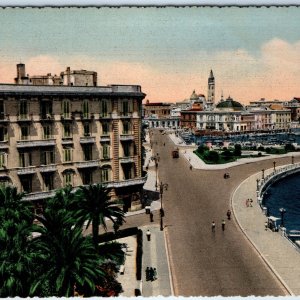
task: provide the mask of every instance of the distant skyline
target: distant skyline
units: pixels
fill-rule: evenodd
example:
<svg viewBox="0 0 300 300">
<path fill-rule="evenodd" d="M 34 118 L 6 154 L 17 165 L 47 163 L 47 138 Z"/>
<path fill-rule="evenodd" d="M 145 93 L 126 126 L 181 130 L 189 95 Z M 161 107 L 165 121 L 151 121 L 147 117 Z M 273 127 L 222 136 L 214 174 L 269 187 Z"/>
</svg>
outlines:
<svg viewBox="0 0 300 300">
<path fill-rule="evenodd" d="M 222 90 L 225 98 L 229 96 L 243 103 L 263 98 L 289 100 L 296 96 L 300 97 L 300 8 L 295 7 L 269 8 L 212 8 L 208 7 L 176 8 L 98 8 L 72 8 L 18 9 L 8 8 L 0 10 L 0 83 L 13 83 L 13 79 L 16 75 L 16 64 L 22 62 L 26 64 L 26 72 L 31 75 L 58 74 L 69 66 L 73 69 L 82 69 L 98 71 L 98 85 L 117 84 L 139 84 L 151 102 L 174 102 L 188 98 L 194 89 L 199 93 L 207 95 L 207 82 L 210 70 L 213 70 L 216 83 L 216 102 L 220 99 Z"/>
</svg>

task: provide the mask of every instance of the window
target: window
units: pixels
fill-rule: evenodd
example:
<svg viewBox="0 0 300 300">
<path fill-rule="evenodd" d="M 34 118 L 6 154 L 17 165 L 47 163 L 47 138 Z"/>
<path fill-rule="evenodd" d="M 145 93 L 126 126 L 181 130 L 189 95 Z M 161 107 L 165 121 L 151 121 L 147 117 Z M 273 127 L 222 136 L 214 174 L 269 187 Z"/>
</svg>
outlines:
<svg viewBox="0 0 300 300">
<path fill-rule="evenodd" d="M 130 132 L 130 122 L 126 121 L 124 121 L 123 124 L 123 134 L 129 134 Z"/>
<path fill-rule="evenodd" d="M 71 117 L 70 110 L 70 101 L 68 100 L 64 100 L 62 103 L 62 113 L 64 118 L 69 118 Z"/>
<path fill-rule="evenodd" d="M 105 159 L 109 159 L 110 157 L 110 147 L 109 143 L 103 143 L 102 146 L 102 158 Z"/>
<path fill-rule="evenodd" d="M 52 126 L 50 125 L 46 125 L 44 126 L 43 127 L 43 139 L 51 139 L 52 137 Z"/>
<path fill-rule="evenodd" d="M 88 185 L 93 183 L 92 172 L 88 171 L 83 171 L 81 175 L 82 175 L 82 182 L 84 185 Z"/>
<path fill-rule="evenodd" d="M 44 183 L 43 190 L 46 191 L 50 191 L 54 189 L 54 175 L 52 174 L 43 174 L 43 179 Z"/>
<path fill-rule="evenodd" d="M 55 163 L 55 154 L 53 150 L 49 150 L 51 151 L 42 151 L 41 154 L 41 162 L 40 160 L 41 165 L 46 165 Z"/>
<path fill-rule="evenodd" d="M 124 178 L 125 180 L 130 179 L 134 178 L 133 177 L 132 174 L 133 176 L 132 171 L 132 164 L 124 164 L 123 167 Z"/>
<path fill-rule="evenodd" d="M 128 115 L 129 111 L 129 105 L 128 101 L 123 101 L 122 104 L 122 111 L 124 116 Z"/>
<path fill-rule="evenodd" d="M 7 129 L 6 127 L 0 127 L 0 141 L 6 141 L 8 140 Z"/>
<path fill-rule="evenodd" d="M 63 125 L 63 138 L 71 138 L 72 136 L 71 124 L 66 123 L 66 124 Z"/>
<path fill-rule="evenodd" d="M 107 167 L 105 167 L 100 170 L 101 182 L 105 182 L 110 181 L 110 169 Z"/>
<path fill-rule="evenodd" d="M 92 145 L 82 145 L 83 151 L 83 157 L 84 161 L 87 161 L 92 160 Z"/>
<path fill-rule="evenodd" d="M 42 101 L 41 104 L 41 115 L 42 119 L 46 119 L 51 118 L 52 114 L 52 102 L 50 101 Z"/>
<path fill-rule="evenodd" d="M 108 135 L 109 133 L 109 123 L 107 122 L 103 122 L 102 125 L 102 134 L 104 135 Z"/>
<path fill-rule="evenodd" d="M 32 191 L 32 176 L 22 176 L 20 180 L 21 182 L 23 192 L 31 193 Z"/>
<path fill-rule="evenodd" d="M 64 162 L 71 162 L 72 160 L 72 155 L 73 149 L 71 148 L 65 148 L 67 149 L 63 149 L 63 152 Z"/>
<path fill-rule="evenodd" d="M 23 100 L 21 102 L 20 100 L 20 104 L 19 111 L 20 119 L 27 119 L 28 117 L 28 105 L 27 101 Z"/>
<path fill-rule="evenodd" d="M 4 102 L 2 99 L 0 102 L 0 119 L 3 120 L 4 120 L 5 116 L 4 107 Z"/>
<path fill-rule="evenodd" d="M 89 116 L 89 102 L 88 100 L 84 100 L 83 103 L 83 116 L 84 118 L 88 118 Z"/>
<path fill-rule="evenodd" d="M 28 140 L 30 135 L 30 130 L 29 126 L 21 126 L 21 140 Z"/>
<path fill-rule="evenodd" d="M 65 173 L 63 176 L 64 182 L 64 186 L 73 186 L 73 172 L 68 172 L 70 171 L 66 172 Z"/>
<path fill-rule="evenodd" d="M 6 160 L 7 154 L 3 152 L 1 153 L 0 154 L 0 168 L 5 168 L 6 166 Z"/>
<path fill-rule="evenodd" d="M 111 112 L 111 102 L 110 104 L 109 100 L 102 100 L 100 103 L 100 117 L 108 117 Z"/>
<path fill-rule="evenodd" d="M 25 167 L 32 166 L 32 156 L 30 152 L 21 152 L 19 156 L 20 162 L 20 167 Z"/>
<path fill-rule="evenodd" d="M 130 144 L 126 142 L 124 144 L 123 142 L 123 147 L 124 157 L 126 157 L 130 156 Z"/>
<path fill-rule="evenodd" d="M 84 123 L 84 127 L 83 125 L 84 129 L 84 136 L 90 136 L 90 124 L 88 123 Z"/>
</svg>

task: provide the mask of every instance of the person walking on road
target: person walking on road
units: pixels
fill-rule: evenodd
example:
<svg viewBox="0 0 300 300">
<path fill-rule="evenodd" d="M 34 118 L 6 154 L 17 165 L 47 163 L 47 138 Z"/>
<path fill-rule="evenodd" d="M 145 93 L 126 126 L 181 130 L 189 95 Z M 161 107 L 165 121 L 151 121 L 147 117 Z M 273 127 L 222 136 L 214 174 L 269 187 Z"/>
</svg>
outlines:
<svg viewBox="0 0 300 300">
<path fill-rule="evenodd" d="M 222 223 L 222 230 L 225 231 L 225 220 L 223 218 Z"/>
<path fill-rule="evenodd" d="M 150 241 L 151 239 L 151 233 L 149 229 L 148 229 L 146 233 L 147 237 L 147 240 Z"/>
<path fill-rule="evenodd" d="M 265 229 L 267 232 L 268 228 L 268 222 L 266 220 L 265 225 Z"/>
<path fill-rule="evenodd" d="M 213 220 L 212 224 L 211 228 L 212 226 L 212 232 L 215 232 L 215 227 L 216 225 L 214 221 Z"/>
<path fill-rule="evenodd" d="M 153 279 L 156 280 L 157 278 L 157 271 L 155 267 L 153 270 Z"/>
<path fill-rule="evenodd" d="M 150 212 L 150 222 L 153 222 L 154 221 L 153 218 L 154 217 L 152 212 Z"/>
<path fill-rule="evenodd" d="M 229 209 L 227 212 L 227 217 L 229 221 L 231 218 L 231 211 Z"/>
</svg>

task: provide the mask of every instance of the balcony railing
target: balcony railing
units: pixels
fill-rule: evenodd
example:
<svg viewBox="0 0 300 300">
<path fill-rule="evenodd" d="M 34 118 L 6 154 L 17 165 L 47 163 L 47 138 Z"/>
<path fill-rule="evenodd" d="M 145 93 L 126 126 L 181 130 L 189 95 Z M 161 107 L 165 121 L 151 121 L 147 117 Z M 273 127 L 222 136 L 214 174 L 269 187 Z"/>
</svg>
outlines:
<svg viewBox="0 0 300 300">
<path fill-rule="evenodd" d="M 88 161 L 78 162 L 77 164 L 77 168 L 94 168 L 99 167 L 99 161 L 97 160 L 90 160 L 92 161 Z"/>
<path fill-rule="evenodd" d="M 133 113 L 131 112 L 120 112 L 120 117 L 125 118 L 131 118 L 133 115 Z"/>
<path fill-rule="evenodd" d="M 133 134 L 121 134 L 120 136 L 120 140 L 123 141 L 135 140 L 134 139 L 134 138 Z"/>
<path fill-rule="evenodd" d="M 0 113 L 0 123 L 5 123 L 10 121 L 9 114 L 5 115 L 4 113 Z"/>
<path fill-rule="evenodd" d="M 54 121 L 54 115 L 49 113 L 47 114 L 40 114 L 40 121 Z"/>
<path fill-rule="evenodd" d="M 127 157 L 119 158 L 120 163 L 133 163 L 134 161 L 134 157 L 128 156 L 130 157 Z"/>
<path fill-rule="evenodd" d="M 17 121 L 20 122 L 29 122 L 33 121 L 33 114 L 20 114 L 18 115 L 17 116 Z"/>
<path fill-rule="evenodd" d="M 70 113 L 64 113 L 66 114 L 61 114 L 61 121 L 72 121 L 76 118 L 73 117 L 75 116 Z"/>
<path fill-rule="evenodd" d="M 31 140 L 17 141 L 17 148 L 25 148 L 36 147 L 51 146 L 55 146 L 56 144 L 56 140 L 54 139 L 49 139 L 47 140 Z"/>
<path fill-rule="evenodd" d="M 40 192 L 30 193 L 26 195 L 22 198 L 22 200 L 27 201 L 32 201 L 41 200 L 53 197 L 55 195 L 55 191 L 50 191 L 46 192 Z"/>
<path fill-rule="evenodd" d="M 61 144 L 64 145 L 72 145 L 73 143 L 73 138 L 71 137 L 63 137 L 61 141 Z"/>
<path fill-rule="evenodd" d="M 95 143 L 95 137 L 86 136 L 84 137 L 80 137 L 80 143 L 82 144 L 86 144 Z"/>
<path fill-rule="evenodd" d="M 103 142 L 110 141 L 110 135 L 108 134 L 102 134 L 100 137 L 100 141 Z"/>
<path fill-rule="evenodd" d="M 112 118 L 112 113 L 99 113 L 99 118 L 102 119 L 108 118 Z"/>
<path fill-rule="evenodd" d="M 35 167 L 21 167 L 23 168 L 19 168 L 17 171 L 18 176 L 19 175 L 24 175 L 37 173 L 35 172 L 37 171 Z"/>
<path fill-rule="evenodd" d="M 130 186 L 134 185 L 145 184 L 146 180 L 147 180 L 147 176 L 144 177 L 131 179 L 123 180 L 125 181 L 112 182 L 108 182 L 107 185 L 109 187 L 114 187 L 116 188 Z"/>
<path fill-rule="evenodd" d="M 89 121 L 87 120 L 93 120 L 95 116 L 94 117 L 94 113 L 81 113 L 80 116 L 81 120 L 85 121 L 85 120 Z"/>
<path fill-rule="evenodd" d="M 44 166 L 40 166 L 39 170 L 40 170 L 41 173 L 51 172 L 55 172 L 57 169 L 56 165 L 46 165 Z"/>
<path fill-rule="evenodd" d="M 4 141 L 0 141 L 0 149 L 7 149 L 9 147 L 8 142 L 8 140 Z"/>
</svg>

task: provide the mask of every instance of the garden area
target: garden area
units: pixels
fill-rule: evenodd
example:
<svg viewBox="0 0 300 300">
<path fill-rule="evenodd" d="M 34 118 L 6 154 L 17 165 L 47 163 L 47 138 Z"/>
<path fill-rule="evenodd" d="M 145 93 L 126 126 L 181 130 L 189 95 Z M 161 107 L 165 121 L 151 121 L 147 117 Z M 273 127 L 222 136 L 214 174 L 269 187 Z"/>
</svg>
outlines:
<svg viewBox="0 0 300 300">
<path fill-rule="evenodd" d="M 116 279 L 120 266 L 125 262 L 124 244 L 114 241 L 118 238 L 133 234 L 137 235 L 139 256 L 137 256 L 137 266 L 141 266 L 142 234 L 137 228 L 131 228 L 124 230 L 119 230 L 120 226 L 125 222 L 124 213 L 121 209 L 118 201 L 112 201 L 109 195 L 111 190 L 102 185 L 82 186 L 75 190 L 71 186 L 57 191 L 54 197 L 45 201 L 42 215 L 35 215 L 32 203 L 21 200 L 25 194 L 19 193 L 15 187 L 8 186 L 0 189 L 0 297 L 65 297 L 82 296 L 86 297 L 97 296 L 118 296 L 122 291 L 122 286 Z M 112 221 L 114 232 L 107 233 L 107 219 Z M 92 234 L 88 235 L 83 233 L 92 224 Z M 103 232 L 99 235 L 99 226 L 103 228 Z M 141 276 L 140 269 L 137 273 L 137 278 Z"/>
<path fill-rule="evenodd" d="M 268 155 L 274 154 L 278 155 L 281 154 L 285 154 L 289 152 L 297 151 L 292 144 L 287 144 L 284 146 L 279 148 L 277 147 L 263 147 L 265 146 L 242 148 L 241 144 L 235 144 L 234 147 L 228 148 L 224 147 L 221 149 L 215 149 L 211 150 L 205 145 L 200 145 L 197 150 L 194 151 L 195 154 L 207 164 L 223 164 L 235 161 L 242 158 L 249 158 L 262 157 Z M 244 152 L 251 152 L 251 154 Z"/>
</svg>

